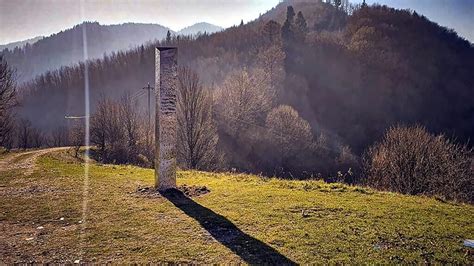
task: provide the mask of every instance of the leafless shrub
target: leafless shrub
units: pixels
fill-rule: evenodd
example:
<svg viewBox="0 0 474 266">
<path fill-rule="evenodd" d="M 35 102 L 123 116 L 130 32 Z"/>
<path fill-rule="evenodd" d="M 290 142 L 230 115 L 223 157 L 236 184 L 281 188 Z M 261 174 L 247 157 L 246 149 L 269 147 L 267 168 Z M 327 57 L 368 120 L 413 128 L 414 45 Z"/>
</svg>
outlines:
<svg viewBox="0 0 474 266">
<path fill-rule="evenodd" d="M 473 202 L 474 198 L 472 188 L 474 184 L 474 178 L 471 167 L 471 160 L 472 150 L 465 145 L 456 144 L 442 135 L 435 136 L 427 132 L 424 128 L 419 126 L 411 127 L 403 127 L 399 126 L 389 129 L 381 142 L 377 143 L 368 150 L 365 161 L 365 165 L 367 172 L 367 184 L 379 188 L 407 194 L 424 194 L 441 196 L 445 198 Z"/>
<path fill-rule="evenodd" d="M 75 122 L 72 126 L 71 130 L 69 132 L 69 138 L 73 147 L 74 155 L 77 158 L 79 158 L 79 152 L 81 147 L 84 146 L 85 136 L 85 132 L 84 123 L 81 122 L 83 121 L 75 121 Z"/>
<path fill-rule="evenodd" d="M 343 178 L 338 181 L 348 183 L 355 183 L 358 181 L 357 178 L 356 173 L 359 174 L 360 172 L 360 163 L 357 156 L 353 154 L 349 146 L 342 146 L 336 159 L 336 164 L 339 169 L 346 172 L 340 176 L 341 171 L 339 171 L 338 176 Z"/>
<path fill-rule="evenodd" d="M 138 159 L 137 164 L 146 167 L 154 167 L 154 155 L 155 144 L 154 127 L 153 122 L 150 127 L 146 126 L 141 126 L 139 131 L 140 135 L 139 148 L 140 152 L 138 155 Z M 148 120 L 142 117 L 141 120 L 143 124 L 148 122 Z"/>
</svg>

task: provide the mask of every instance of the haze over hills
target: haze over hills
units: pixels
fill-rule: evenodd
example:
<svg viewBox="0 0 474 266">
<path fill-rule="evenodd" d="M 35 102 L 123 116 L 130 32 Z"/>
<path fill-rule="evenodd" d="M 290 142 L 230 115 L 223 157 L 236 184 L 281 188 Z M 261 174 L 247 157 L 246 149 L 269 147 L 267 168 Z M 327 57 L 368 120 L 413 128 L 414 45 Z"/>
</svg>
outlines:
<svg viewBox="0 0 474 266">
<path fill-rule="evenodd" d="M 210 34 L 223 30 L 223 28 L 206 22 L 200 22 L 184 28 L 178 31 L 177 34 L 184 35 L 192 35 L 205 32 Z"/>
<path fill-rule="evenodd" d="M 1 45 L 0 46 L 0 51 L 2 51 L 5 49 L 13 50 L 13 49 L 17 47 L 20 48 L 24 47 L 27 44 L 32 44 L 44 38 L 44 36 L 39 36 L 25 40 L 13 42 Z"/>
<path fill-rule="evenodd" d="M 2 52 L 8 63 L 17 69 L 19 83 L 27 81 L 44 72 L 73 64 L 84 60 L 83 53 L 83 30 L 87 35 L 87 44 L 88 58 L 93 59 L 102 58 L 105 54 L 109 54 L 113 52 L 123 51 L 154 41 L 164 39 L 168 31 L 174 34 L 176 33 L 166 27 L 156 24 L 127 23 L 118 25 L 102 25 L 96 22 L 86 22 L 69 29 L 65 30 L 47 37 L 38 37 L 36 43 L 34 39 L 21 42 L 8 44 L 4 45 L 4 49 L 11 49 Z M 210 33 L 221 30 L 220 27 L 207 23 L 198 23 L 182 30 L 177 34 L 196 34 L 200 32 L 206 32 Z M 14 46 L 22 46 L 22 48 L 13 50 Z"/>
<path fill-rule="evenodd" d="M 148 41 L 164 38 L 169 29 L 161 25 L 128 23 L 120 25 L 101 25 L 96 22 L 87 22 L 44 38 L 31 45 L 26 45 L 23 49 L 3 52 L 7 62 L 17 69 L 19 83 L 29 80 L 37 75 L 45 72 L 51 70 L 76 63 L 84 59 L 83 52 L 83 30 L 87 35 L 87 48 L 89 59 L 102 58 L 104 54 L 132 48 L 145 43 Z"/>
</svg>

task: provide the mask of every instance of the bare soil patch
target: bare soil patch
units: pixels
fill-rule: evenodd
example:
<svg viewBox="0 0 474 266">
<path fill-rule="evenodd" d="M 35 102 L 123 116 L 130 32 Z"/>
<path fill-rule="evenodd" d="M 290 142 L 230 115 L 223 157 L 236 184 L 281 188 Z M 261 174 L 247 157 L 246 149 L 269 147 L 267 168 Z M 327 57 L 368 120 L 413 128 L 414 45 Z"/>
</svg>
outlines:
<svg viewBox="0 0 474 266">
<path fill-rule="evenodd" d="M 191 198 L 193 197 L 197 197 L 210 193 L 210 189 L 205 186 L 195 186 L 181 185 L 176 188 L 186 196 Z M 137 195 L 145 197 L 154 198 L 162 198 L 163 196 L 161 193 L 152 187 L 139 187 L 135 193 Z"/>
</svg>

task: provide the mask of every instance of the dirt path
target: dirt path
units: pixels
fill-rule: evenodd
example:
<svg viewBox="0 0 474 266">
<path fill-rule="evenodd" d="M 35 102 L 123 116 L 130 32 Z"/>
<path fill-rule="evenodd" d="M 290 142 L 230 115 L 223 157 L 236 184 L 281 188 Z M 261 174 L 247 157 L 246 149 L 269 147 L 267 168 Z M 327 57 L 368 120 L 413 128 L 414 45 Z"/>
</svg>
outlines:
<svg viewBox="0 0 474 266">
<path fill-rule="evenodd" d="M 4 158 L 0 159 L 0 173 L 12 170 L 22 169 L 24 175 L 30 175 L 35 171 L 37 158 L 43 155 L 51 152 L 69 149 L 69 147 L 58 147 L 56 148 L 50 148 L 25 152 L 16 153 L 8 155 Z"/>
</svg>

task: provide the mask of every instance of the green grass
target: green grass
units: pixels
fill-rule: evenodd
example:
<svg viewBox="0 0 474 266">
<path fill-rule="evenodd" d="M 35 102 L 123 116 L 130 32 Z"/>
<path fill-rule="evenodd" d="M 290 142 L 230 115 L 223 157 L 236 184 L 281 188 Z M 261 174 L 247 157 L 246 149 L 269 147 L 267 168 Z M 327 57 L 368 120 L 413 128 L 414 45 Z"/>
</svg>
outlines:
<svg viewBox="0 0 474 266">
<path fill-rule="evenodd" d="M 64 161 L 64 155 L 53 155 L 40 158 L 40 170 L 28 177 L 23 177 L 20 173 L 0 174 L 2 188 L 0 221 L 4 234 L 0 238 L 0 246 L 5 246 L 0 258 L 2 262 L 27 261 L 73 261 L 80 258 L 84 261 L 99 262 L 129 262 L 260 263 L 269 258 L 286 258 L 297 263 L 448 263 L 473 264 L 472 251 L 463 246 L 463 239 L 474 239 L 474 207 L 468 204 L 444 203 L 431 198 L 375 191 L 367 188 L 325 183 L 320 181 L 291 181 L 263 178 L 251 175 L 221 174 L 192 171 L 178 172 L 178 184 L 207 186 L 212 192 L 187 201 L 173 202 L 164 197 L 148 198 L 134 194 L 138 186 L 153 186 L 153 170 L 129 166 L 90 165 L 87 217 L 81 241 L 81 225 L 84 166 L 72 160 Z M 222 228 L 230 230 L 220 235 Z M 39 224 L 45 228 L 38 230 Z"/>
</svg>

